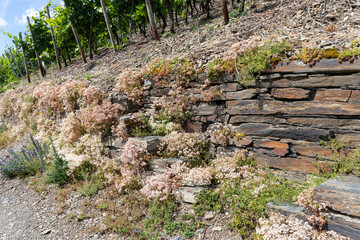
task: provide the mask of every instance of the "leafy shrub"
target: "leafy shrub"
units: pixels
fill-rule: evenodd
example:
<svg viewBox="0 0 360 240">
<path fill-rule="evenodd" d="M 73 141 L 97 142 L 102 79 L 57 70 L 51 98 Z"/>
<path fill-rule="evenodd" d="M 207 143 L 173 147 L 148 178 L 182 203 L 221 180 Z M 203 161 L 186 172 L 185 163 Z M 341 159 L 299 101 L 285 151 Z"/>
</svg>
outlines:
<svg viewBox="0 0 360 240">
<path fill-rule="evenodd" d="M 46 110 L 50 113 L 63 112 L 65 107 L 61 100 L 60 101 L 59 92 L 59 86 L 55 86 L 51 85 L 47 82 L 43 82 L 33 90 L 33 96 L 35 100 L 35 104 L 41 109 Z"/>
<path fill-rule="evenodd" d="M 212 182 L 215 172 L 213 168 L 209 166 L 205 167 L 186 168 L 181 174 L 181 181 L 183 185 L 192 186 L 203 186 L 210 185 Z"/>
<path fill-rule="evenodd" d="M 144 224 L 147 232 L 156 232 L 161 227 L 163 227 L 166 233 L 171 236 L 177 234 L 184 232 L 184 237 L 189 238 L 193 236 L 195 228 L 194 221 L 189 221 L 191 222 L 186 223 L 182 221 L 175 221 L 174 214 L 177 208 L 175 203 L 173 199 L 169 199 L 163 202 L 155 201 L 150 205 L 149 210 L 149 215 Z"/>
<path fill-rule="evenodd" d="M 318 61 L 325 56 L 325 53 L 322 51 L 318 49 L 314 48 L 308 48 L 304 47 L 306 48 L 301 49 L 300 53 L 294 58 L 297 59 L 311 66 L 313 65 Z"/>
<path fill-rule="evenodd" d="M 137 142 L 136 140 L 131 139 L 126 142 L 126 143 L 123 148 L 123 152 L 121 156 L 120 157 L 121 162 L 124 164 L 128 165 L 137 170 L 141 170 L 146 165 L 147 155 L 148 154 L 144 146 Z"/>
<path fill-rule="evenodd" d="M 177 124 L 165 118 L 158 118 L 158 115 L 152 116 L 141 115 L 137 117 L 138 118 L 132 120 L 131 123 L 133 128 L 131 132 L 131 135 L 136 137 L 151 136 L 163 136 L 170 133 L 174 131 L 178 131 L 180 127 L 179 124 Z"/>
<path fill-rule="evenodd" d="M 355 175 L 360 177 L 360 148 L 355 149 L 351 150 L 350 149 L 346 149 L 346 145 L 337 140 L 338 139 L 333 138 L 328 141 L 321 141 L 320 144 L 332 150 L 332 154 L 322 163 L 316 163 L 316 165 L 319 170 L 320 174 L 326 177 L 330 177 L 335 176 L 338 174 L 349 174 L 351 173 Z"/>
<path fill-rule="evenodd" d="M 160 121 L 174 122 L 182 125 L 187 119 L 189 115 L 188 111 L 190 107 L 191 101 L 190 97 L 185 95 L 182 88 L 177 88 L 173 91 L 169 91 L 170 99 L 164 96 L 158 100 L 154 102 L 155 111 L 156 113 L 154 117 L 155 120 Z"/>
<path fill-rule="evenodd" d="M 229 144 L 230 138 L 232 137 L 232 133 L 230 127 L 227 125 L 226 125 L 219 123 L 215 123 L 213 126 L 208 129 L 211 139 L 211 142 L 214 143 L 219 144 L 225 147 Z"/>
<path fill-rule="evenodd" d="M 72 178 L 76 181 L 81 181 L 85 180 L 90 176 L 95 173 L 96 169 L 96 166 L 89 162 L 90 161 L 85 161 L 79 166 L 75 168 L 72 172 Z"/>
<path fill-rule="evenodd" d="M 148 199 L 156 199 L 160 201 L 164 201 L 170 197 L 173 196 L 174 192 L 181 184 L 180 179 L 178 175 L 172 173 L 171 171 L 167 171 L 167 172 L 148 177 L 146 180 L 145 186 L 141 189 L 141 193 L 145 195 Z"/>
<path fill-rule="evenodd" d="M 354 61 L 356 57 L 360 56 L 360 49 L 359 47 L 355 47 L 351 49 L 348 49 L 344 50 L 339 54 L 338 59 L 339 62 L 348 61 L 352 62 Z"/>
<path fill-rule="evenodd" d="M 105 96 L 101 91 L 100 89 L 94 86 L 90 86 L 83 91 L 83 95 L 87 104 L 96 105 L 100 104 L 101 102 L 105 97 Z"/>
<path fill-rule="evenodd" d="M 231 181 L 244 177 L 246 178 L 250 173 L 252 170 L 251 164 L 252 165 L 251 158 L 249 161 L 247 150 L 241 150 L 243 151 L 238 151 L 235 156 L 218 156 L 213 162 L 215 168 L 216 176 L 217 179 L 222 182 L 225 181 Z M 243 164 L 246 162 L 248 164 Z"/>
<path fill-rule="evenodd" d="M 23 177 L 31 175 L 35 175 L 35 174 L 44 170 L 45 168 L 45 158 L 48 152 L 47 145 L 45 144 L 42 145 L 30 135 L 30 139 L 31 143 L 27 148 L 23 148 L 16 153 L 12 150 L 9 150 L 10 155 L 9 159 L 1 159 L 1 174 L 11 178 L 18 176 Z"/>
<path fill-rule="evenodd" d="M 54 159 L 51 165 L 46 174 L 46 182 L 49 183 L 56 184 L 61 187 L 65 185 L 69 180 L 68 171 L 68 166 L 67 168 L 68 163 L 64 160 L 62 156 L 59 155 L 55 148 L 53 144 L 52 143 L 53 157 Z"/>
<path fill-rule="evenodd" d="M 66 112 L 73 111 L 77 108 L 78 100 L 82 95 L 86 87 L 85 83 L 79 80 L 73 80 L 71 79 L 64 82 L 59 86 L 58 91 L 58 95 L 64 106 L 64 109 Z"/>
</svg>

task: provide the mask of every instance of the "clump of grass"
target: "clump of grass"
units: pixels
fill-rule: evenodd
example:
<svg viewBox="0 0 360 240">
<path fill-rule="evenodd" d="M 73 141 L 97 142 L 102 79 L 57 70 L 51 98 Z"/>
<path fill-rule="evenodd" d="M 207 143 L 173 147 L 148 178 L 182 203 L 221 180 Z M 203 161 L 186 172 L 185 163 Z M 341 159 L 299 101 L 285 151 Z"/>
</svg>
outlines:
<svg viewBox="0 0 360 240">
<path fill-rule="evenodd" d="M 104 183 L 104 179 L 100 174 L 96 174 L 88 179 L 86 179 L 82 186 L 78 189 L 78 191 L 82 196 L 86 196 L 87 197 L 96 195 L 101 188 L 103 187 Z"/>
</svg>

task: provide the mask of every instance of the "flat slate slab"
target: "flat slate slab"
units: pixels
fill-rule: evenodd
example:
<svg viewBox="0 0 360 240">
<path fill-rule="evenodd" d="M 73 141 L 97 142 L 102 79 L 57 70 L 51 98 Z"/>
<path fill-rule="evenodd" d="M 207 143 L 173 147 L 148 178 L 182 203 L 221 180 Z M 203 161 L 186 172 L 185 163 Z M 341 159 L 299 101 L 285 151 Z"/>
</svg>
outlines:
<svg viewBox="0 0 360 240">
<path fill-rule="evenodd" d="M 336 213 L 329 212 L 325 215 L 328 222 L 328 229 L 336 232 L 344 236 L 349 237 L 355 240 L 360 239 L 360 219 L 356 218 L 349 217 L 349 216 Z M 306 216 L 305 211 L 302 207 L 295 205 L 276 205 L 272 203 L 268 203 L 266 206 L 267 212 L 276 212 L 287 216 L 294 215 L 301 220 L 306 221 Z"/>
<path fill-rule="evenodd" d="M 334 179 L 329 180 L 320 185 L 315 188 L 314 193 L 314 199 L 319 202 L 327 203 L 328 207 L 335 211 L 351 216 L 360 217 L 360 178 L 353 176 L 346 176 L 346 177 Z"/>
<path fill-rule="evenodd" d="M 328 207 L 328 210 L 325 216 L 328 221 L 328 229 L 335 231 L 345 236 L 355 239 L 360 239 L 360 178 L 353 176 L 345 176 L 329 180 L 316 187 L 314 191 L 314 200 L 319 203 L 326 203 Z M 284 215 L 295 215 L 298 219 L 306 220 L 305 210 L 297 205 L 275 205 L 270 202 L 267 206 L 267 211 L 278 212 Z"/>
<path fill-rule="evenodd" d="M 160 144 L 161 140 L 164 137 L 162 136 L 149 136 L 145 137 L 137 137 L 129 138 L 130 141 L 130 139 L 134 140 L 145 147 L 146 150 L 150 153 L 156 153 Z"/>
<path fill-rule="evenodd" d="M 185 159 L 173 158 L 160 158 L 156 159 L 151 159 L 150 164 L 150 169 L 155 172 L 158 173 L 163 173 L 174 164 L 179 162 L 180 163 L 186 162 L 186 160 Z"/>
</svg>

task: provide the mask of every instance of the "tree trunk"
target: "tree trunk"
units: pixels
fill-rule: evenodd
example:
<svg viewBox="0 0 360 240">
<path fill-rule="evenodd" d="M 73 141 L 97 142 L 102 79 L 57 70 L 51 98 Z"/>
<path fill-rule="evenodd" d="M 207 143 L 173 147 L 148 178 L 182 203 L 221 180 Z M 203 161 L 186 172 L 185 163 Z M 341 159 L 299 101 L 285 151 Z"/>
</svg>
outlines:
<svg viewBox="0 0 360 240">
<path fill-rule="evenodd" d="M 68 65 L 66 61 L 66 59 L 62 50 L 62 48 L 60 48 L 59 51 L 59 53 L 63 60 L 65 67 L 69 66 Z"/>
<path fill-rule="evenodd" d="M 32 60 L 30 58 L 30 61 L 29 61 L 31 65 L 35 75 L 38 77 L 39 77 L 35 68 Z"/>
<path fill-rule="evenodd" d="M 193 0 L 193 6 L 197 13 L 199 12 L 199 11 L 196 6 L 196 0 Z"/>
<path fill-rule="evenodd" d="M 80 53 L 82 57 L 83 62 L 86 63 L 87 63 L 86 57 L 82 46 L 81 43 L 78 33 L 72 22 L 70 20 L 70 26 L 71 24 L 72 31 L 76 40 L 77 44 L 79 48 Z M 67 7 L 67 6 L 65 2 L 64 2 L 66 9 Z"/>
<path fill-rule="evenodd" d="M 27 64 L 26 56 L 24 47 L 22 43 L 22 35 L 20 31 L 19 33 L 19 37 L 21 41 L 21 45 L 23 57 L 25 70 L 28 82 L 31 83 L 30 75 L 29 70 Z"/>
<path fill-rule="evenodd" d="M 55 35 L 54 34 L 53 28 L 50 24 L 50 29 L 52 37 L 55 53 L 59 69 L 60 70 L 62 69 L 58 51 L 56 43 Z M 51 19 L 49 8 L 48 4 L 46 7 L 47 13 L 48 18 Z"/>
<path fill-rule="evenodd" d="M 153 15 L 152 6 L 151 8 L 150 0 L 145 0 L 145 2 L 146 6 L 149 19 L 150 24 L 153 31 L 154 36 L 155 40 L 159 41 L 160 39 L 156 26 Z"/>
<path fill-rule="evenodd" d="M 102 7 L 105 20 L 109 34 L 110 39 L 113 46 L 114 51 L 117 52 L 117 50 L 113 34 L 111 29 L 110 22 L 106 9 L 106 7 L 104 1 L 105 0 L 100 0 L 100 2 Z"/>
<path fill-rule="evenodd" d="M 90 60 L 93 60 L 93 56 L 92 45 L 92 27 L 89 32 L 88 42 L 89 54 Z"/>
<path fill-rule="evenodd" d="M 170 31 L 171 33 L 175 33 L 174 26 L 174 22 L 173 9 L 171 0 L 166 0 L 167 10 L 168 8 L 168 14 L 170 21 Z"/>
<path fill-rule="evenodd" d="M 229 17 L 227 5 L 227 0 L 221 0 L 221 5 L 224 19 L 224 23 L 225 25 L 228 24 L 229 20 Z"/>
<path fill-rule="evenodd" d="M 205 8 L 207 16 L 207 19 L 210 19 L 211 18 L 210 11 L 210 0 L 204 0 L 206 1 L 205 4 Z"/>
<path fill-rule="evenodd" d="M 72 63 L 71 55 L 67 46 L 65 46 L 68 59 L 70 64 Z"/>
<path fill-rule="evenodd" d="M 121 18 L 121 14 L 119 10 L 118 15 L 118 25 L 120 36 L 119 35 L 120 39 L 120 42 L 122 45 L 123 41 L 123 36 L 121 24 L 122 19 Z"/>
<path fill-rule="evenodd" d="M 162 29 L 161 34 L 162 34 L 164 33 L 167 26 L 166 17 L 161 11 L 160 8 L 158 12 L 158 13 L 161 20 L 163 24 L 162 23 L 162 27 L 160 22 L 160 25 Z"/>
<path fill-rule="evenodd" d="M 175 4 L 173 5 L 175 5 L 174 9 L 175 15 L 175 22 L 177 26 L 179 25 L 178 20 L 177 6 L 176 1 Z"/>
</svg>

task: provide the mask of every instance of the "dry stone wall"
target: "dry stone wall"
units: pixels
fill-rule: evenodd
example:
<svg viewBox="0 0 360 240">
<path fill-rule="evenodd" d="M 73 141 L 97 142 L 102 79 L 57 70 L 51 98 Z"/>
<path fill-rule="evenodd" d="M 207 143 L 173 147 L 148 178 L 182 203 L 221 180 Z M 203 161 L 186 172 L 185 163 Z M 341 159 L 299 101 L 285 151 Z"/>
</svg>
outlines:
<svg viewBox="0 0 360 240">
<path fill-rule="evenodd" d="M 241 86 L 235 76 L 229 75 L 223 75 L 216 79 L 211 81 L 211 88 L 219 87 L 222 91 L 221 96 L 216 100 L 210 102 L 202 100 L 201 89 L 205 76 L 199 76 L 199 81 L 186 89 L 187 94 L 200 99 L 192 108 L 190 122 L 185 126 L 188 131 L 203 131 L 216 122 L 230 124 L 234 132 L 240 132 L 246 135 L 237 146 L 231 145 L 226 149 L 220 146 L 213 145 L 213 153 L 221 151 L 231 151 L 238 148 L 245 148 L 252 152 L 257 159 L 273 168 L 298 171 L 304 173 L 312 173 L 317 171 L 314 162 L 327 157 L 332 153 L 320 146 L 320 140 L 327 140 L 331 137 L 344 140 L 352 147 L 359 147 L 360 139 L 360 61 L 339 64 L 337 59 L 324 59 L 312 67 L 296 61 L 279 65 L 271 71 L 262 73 L 259 81 L 245 88 Z M 158 98 L 167 94 L 171 90 L 170 86 L 162 88 L 151 88 L 146 91 L 147 98 L 145 102 L 149 106 Z"/>
</svg>

